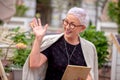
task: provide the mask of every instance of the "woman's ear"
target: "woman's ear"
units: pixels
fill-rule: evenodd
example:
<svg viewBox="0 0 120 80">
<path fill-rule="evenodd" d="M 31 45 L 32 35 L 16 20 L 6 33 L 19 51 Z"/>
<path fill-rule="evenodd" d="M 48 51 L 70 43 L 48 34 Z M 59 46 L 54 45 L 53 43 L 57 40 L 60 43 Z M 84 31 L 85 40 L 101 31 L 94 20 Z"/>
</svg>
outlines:
<svg viewBox="0 0 120 80">
<path fill-rule="evenodd" d="M 86 28 L 86 26 L 82 25 L 80 28 L 80 33 L 84 31 Z"/>
</svg>

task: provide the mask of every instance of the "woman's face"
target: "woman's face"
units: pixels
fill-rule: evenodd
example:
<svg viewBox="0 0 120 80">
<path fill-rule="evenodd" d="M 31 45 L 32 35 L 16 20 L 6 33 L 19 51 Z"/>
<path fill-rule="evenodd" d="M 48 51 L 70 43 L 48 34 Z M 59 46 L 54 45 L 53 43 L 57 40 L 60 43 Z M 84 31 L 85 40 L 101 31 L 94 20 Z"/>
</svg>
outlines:
<svg viewBox="0 0 120 80">
<path fill-rule="evenodd" d="M 68 14 L 67 16 L 63 21 L 64 33 L 65 37 L 73 37 L 78 36 L 80 32 L 82 32 L 85 28 L 85 26 L 81 25 L 81 24 L 78 18 L 71 14 Z"/>
</svg>

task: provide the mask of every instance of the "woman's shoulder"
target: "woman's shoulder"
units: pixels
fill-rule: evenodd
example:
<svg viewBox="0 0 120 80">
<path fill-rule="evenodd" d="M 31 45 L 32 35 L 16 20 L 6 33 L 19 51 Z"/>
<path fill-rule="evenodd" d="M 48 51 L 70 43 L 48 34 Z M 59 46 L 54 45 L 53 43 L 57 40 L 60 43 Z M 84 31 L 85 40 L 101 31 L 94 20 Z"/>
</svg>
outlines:
<svg viewBox="0 0 120 80">
<path fill-rule="evenodd" d="M 47 48 L 57 41 L 58 39 L 62 37 L 63 34 L 56 34 L 52 35 L 46 35 L 43 39 L 41 45 L 42 43 L 41 47 L 41 51 Z"/>
<path fill-rule="evenodd" d="M 95 47 L 95 45 L 91 42 L 90 41 L 85 39 L 86 38 L 79 38 L 81 39 L 81 43 L 83 43 L 83 44 Z"/>
<path fill-rule="evenodd" d="M 49 39 L 50 37 L 50 39 L 54 38 L 58 38 L 62 36 L 64 34 L 62 33 L 58 34 L 49 34 L 45 35 L 43 39 Z"/>
<path fill-rule="evenodd" d="M 49 34 L 51 35 L 45 35 L 43 38 L 42 43 L 51 43 L 55 42 L 61 37 L 62 37 L 63 34 L 51 34 L 53 35 Z"/>
</svg>

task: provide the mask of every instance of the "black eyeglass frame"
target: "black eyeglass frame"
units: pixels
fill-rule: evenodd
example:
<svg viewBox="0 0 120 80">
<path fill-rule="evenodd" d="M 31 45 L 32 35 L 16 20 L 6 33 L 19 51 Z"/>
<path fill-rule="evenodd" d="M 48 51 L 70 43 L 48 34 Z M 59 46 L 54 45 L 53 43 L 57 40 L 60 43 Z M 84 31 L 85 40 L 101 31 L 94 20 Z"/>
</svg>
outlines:
<svg viewBox="0 0 120 80">
<path fill-rule="evenodd" d="M 63 25 L 67 26 L 68 24 L 70 28 L 80 27 L 84 25 L 76 25 L 72 23 L 74 22 L 69 23 L 66 19 L 61 20 L 63 21 Z M 64 22 L 68 23 L 65 25 Z M 72 26 L 74 27 L 71 27 Z"/>
</svg>

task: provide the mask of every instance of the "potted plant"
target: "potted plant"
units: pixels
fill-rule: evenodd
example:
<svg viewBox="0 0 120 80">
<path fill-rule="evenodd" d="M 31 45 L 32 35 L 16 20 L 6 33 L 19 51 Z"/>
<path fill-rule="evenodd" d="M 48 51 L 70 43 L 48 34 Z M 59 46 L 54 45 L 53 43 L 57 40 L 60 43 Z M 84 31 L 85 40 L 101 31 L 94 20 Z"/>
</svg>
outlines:
<svg viewBox="0 0 120 80">
<path fill-rule="evenodd" d="M 14 43 L 15 47 L 13 54 L 14 54 L 10 59 L 10 60 L 12 64 L 8 66 L 7 66 L 6 70 L 12 71 L 13 76 L 13 80 L 22 80 L 22 68 L 26 59 L 28 56 L 31 50 L 32 40 L 33 42 L 34 37 L 32 33 L 28 32 L 20 32 L 20 27 L 18 27 L 12 30 L 13 32 L 11 39 Z"/>
<path fill-rule="evenodd" d="M 88 40 L 92 42 L 96 47 L 98 58 L 98 65 L 99 69 L 103 67 L 103 66 L 108 60 L 108 49 L 107 51 L 109 44 L 108 46 L 108 42 L 106 36 L 105 36 L 103 31 L 96 31 L 95 26 L 94 26 L 90 24 L 88 28 L 82 33 L 80 34 L 82 38 L 83 37 Z"/>
<path fill-rule="evenodd" d="M 108 49 L 108 45 L 109 47 L 107 37 L 105 36 L 103 31 L 96 31 L 95 26 L 94 27 L 91 23 L 86 30 L 82 33 L 80 34 L 82 38 L 83 37 L 88 40 L 92 42 L 95 46 L 97 51 L 98 58 L 98 62 L 99 74 L 99 79 L 102 79 L 100 78 L 104 79 L 102 77 L 104 76 L 105 78 L 106 75 L 103 75 L 102 70 L 103 72 L 103 68 L 105 64 L 108 60 L 108 54 L 109 56 Z"/>
</svg>

